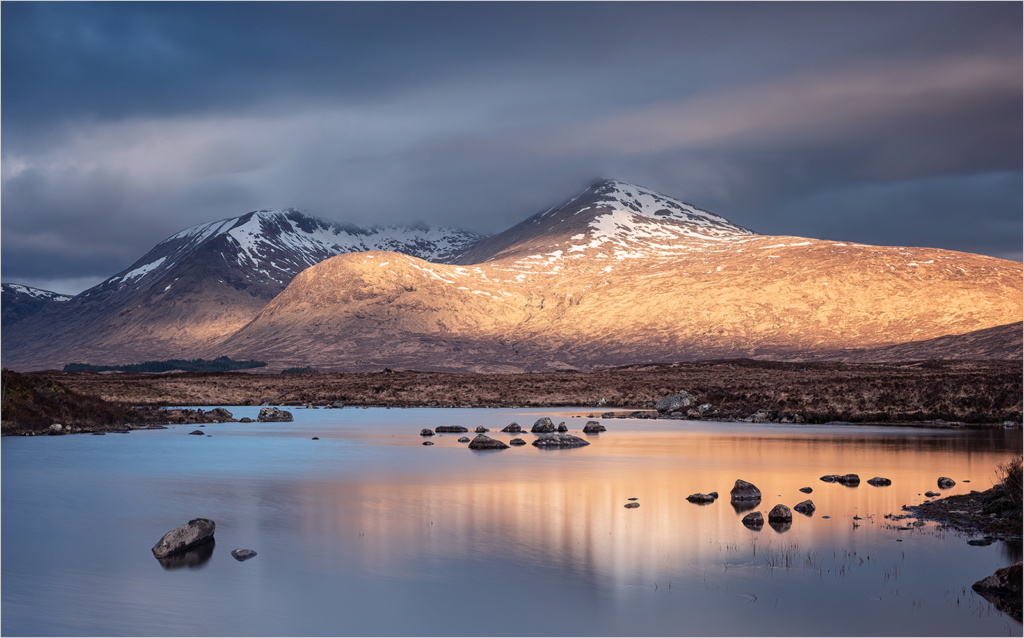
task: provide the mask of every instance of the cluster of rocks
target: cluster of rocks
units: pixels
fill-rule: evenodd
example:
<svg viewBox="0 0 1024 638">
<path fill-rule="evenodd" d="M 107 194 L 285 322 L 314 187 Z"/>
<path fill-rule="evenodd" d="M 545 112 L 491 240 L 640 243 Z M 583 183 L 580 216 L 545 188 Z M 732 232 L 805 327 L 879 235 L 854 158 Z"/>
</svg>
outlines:
<svg viewBox="0 0 1024 638">
<path fill-rule="evenodd" d="M 258 422 L 293 422 L 293 416 L 291 412 L 280 409 L 276 407 L 265 407 L 260 409 L 257 419 Z"/>
<path fill-rule="evenodd" d="M 588 446 L 590 442 L 567 433 L 568 429 L 564 421 L 557 425 L 548 417 L 542 417 L 533 424 L 530 432 L 538 435 L 532 443 L 536 447 L 543 449 L 562 449 Z M 485 435 L 490 430 L 482 425 L 475 428 L 477 435 L 472 441 L 467 437 L 461 437 L 457 440 L 461 443 L 469 443 L 469 448 L 476 450 L 497 450 L 506 449 L 511 446 L 522 446 L 528 443 L 520 438 L 513 438 L 508 444 Z M 437 433 L 469 433 L 468 428 L 460 425 L 437 426 L 434 430 L 422 428 L 419 434 L 423 437 L 432 437 Z M 584 433 L 591 434 L 607 431 L 605 427 L 596 421 L 589 421 L 583 428 Z M 500 432 L 516 434 L 524 431 L 518 423 L 513 422 L 503 428 Z M 428 440 L 422 443 L 426 446 L 434 444 Z"/>
<path fill-rule="evenodd" d="M 657 413 L 665 418 L 688 419 L 702 420 L 706 419 L 755 423 L 804 423 L 805 419 L 800 414 L 792 413 L 785 413 L 764 409 L 759 410 L 745 417 L 740 414 L 723 415 L 720 409 L 716 408 L 711 403 L 698 403 L 695 397 L 686 391 L 681 392 L 657 401 L 653 406 Z M 645 416 L 636 418 L 657 418 L 645 413 Z"/>
<path fill-rule="evenodd" d="M 205 563 L 212 555 L 215 542 L 214 536 L 216 527 L 214 520 L 204 518 L 195 518 L 180 526 L 167 532 L 150 550 L 165 569 L 175 569 L 181 567 L 196 567 Z M 258 555 L 253 549 L 239 548 L 231 551 L 231 556 L 240 562 L 250 559 Z"/>
</svg>

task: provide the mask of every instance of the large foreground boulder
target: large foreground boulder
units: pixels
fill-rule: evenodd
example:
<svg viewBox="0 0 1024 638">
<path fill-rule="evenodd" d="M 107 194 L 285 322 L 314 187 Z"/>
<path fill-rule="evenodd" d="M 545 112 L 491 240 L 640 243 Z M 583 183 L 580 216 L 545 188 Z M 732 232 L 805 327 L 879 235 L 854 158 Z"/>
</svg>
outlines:
<svg viewBox="0 0 1024 638">
<path fill-rule="evenodd" d="M 214 535 L 215 527 L 214 521 L 204 518 L 196 518 L 181 526 L 168 532 L 153 546 L 152 551 L 155 557 L 161 558 L 192 549 L 212 540 Z"/>
<path fill-rule="evenodd" d="M 999 569 L 993 574 L 973 584 L 972 589 L 976 591 L 1000 610 L 1018 620 L 1022 618 L 1022 563 L 1018 562 L 1011 566 Z"/>
<path fill-rule="evenodd" d="M 742 480 L 737 479 L 730 493 L 732 501 L 761 500 L 761 493 L 759 489 L 752 484 Z"/>
<path fill-rule="evenodd" d="M 476 450 L 499 449 L 507 449 L 509 446 L 503 442 L 491 438 L 483 434 L 478 434 L 469 444 L 468 448 Z"/>
<path fill-rule="evenodd" d="M 275 407 L 265 407 L 260 410 L 257 421 L 262 422 L 293 422 L 293 415 L 288 411 L 281 410 Z"/>
<path fill-rule="evenodd" d="M 541 436 L 533 441 L 533 445 L 539 448 L 544 449 L 572 448 L 586 446 L 591 443 L 574 435 L 558 433 L 560 434 L 549 434 Z"/>
<path fill-rule="evenodd" d="M 550 433 L 556 431 L 556 427 L 549 417 L 542 417 L 535 422 L 531 429 L 531 433 Z"/>
<path fill-rule="evenodd" d="M 693 399 L 689 394 L 684 391 L 672 396 L 661 399 L 655 405 L 655 409 L 661 413 L 670 413 L 679 411 L 683 408 L 688 407 L 694 403 Z"/>
</svg>

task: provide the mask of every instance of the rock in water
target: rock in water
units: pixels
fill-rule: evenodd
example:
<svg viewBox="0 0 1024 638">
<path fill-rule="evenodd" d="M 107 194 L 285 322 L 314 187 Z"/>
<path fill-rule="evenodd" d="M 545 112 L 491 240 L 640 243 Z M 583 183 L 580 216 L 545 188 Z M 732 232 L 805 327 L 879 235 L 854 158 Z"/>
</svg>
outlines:
<svg viewBox="0 0 1024 638">
<path fill-rule="evenodd" d="M 890 479 L 882 477 L 875 477 L 868 480 L 867 483 L 874 486 L 888 486 L 892 484 L 892 482 Z"/>
<path fill-rule="evenodd" d="M 603 432 L 607 429 L 597 421 L 588 421 L 583 428 L 583 432 L 586 434 L 593 434 Z"/>
<path fill-rule="evenodd" d="M 513 422 L 502 429 L 502 432 L 511 433 L 518 433 L 522 432 L 522 428 L 517 423 Z"/>
<path fill-rule="evenodd" d="M 833 474 L 831 475 L 827 475 L 820 477 L 820 481 L 831 483 L 838 482 L 841 477 L 838 475 Z"/>
<path fill-rule="evenodd" d="M 694 403 L 692 397 L 684 391 L 672 396 L 661 399 L 655 405 L 655 409 L 661 413 L 669 413 L 681 410 L 683 408 L 688 407 Z"/>
<path fill-rule="evenodd" d="M 560 432 L 568 432 L 568 428 L 565 423 L 566 422 L 560 422 L 560 423 L 557 427 L 557 431 Z"/>
<path fill-rule="evenodd" d="M 236 549 L 231 552 L 232 557 L 241 562 L 247 560 L 256 556 L 258 554 L 256 552 L 250 549 Z"/>
<path fill-rule="evenodd" d="M 521 446 L 526 445 L 526 441 L 520 438 L 515 438 L 510 441 L 510 445 L 515 446 Z"/>
<path fill-rule="evenodd" d="M 633 508 L 637 508 L 641 505 L 640 504 L 635 502 L 631 502 L 624 505 L 624 508 L 633 509 Z"/>
<path fill-rule="evenodd" d="M 809 499 L 796 504 L 793 509 L 799 512 L 808 516 L 812 515 L 816 508 L 813 502 Z"/>
<path fill-rule="evenodd" d="M 993 574 L 975 583 L 971 587 L 998 609 L 1018 620 L 1022 618 L 1022 563 L 1018 562 L 1011 566 L 999 569 Z"/>
<path fill-rule="evenodd" d="M 257 421 L 262 422 L 289 422 L 293 421 L 293 417 L 291 413 L 287 411 L 281 410 L 275 407 L 261 408 L 258 416 Z"/>
<path fill-rule="evenodd" d="M 497 449 L 507 449 L 509 446 L 502 442 L 491 438 L 483 434 L 478 434 L 469 444 L 468 448 L 476 450 Z"/>
<path fill-rule="evenodd" d="M 533 445 L 539 448 L 544 449 L 571 448 L 586 446 L 591 443 L 573 435 L 565 434 L 550 434 L 539 437 L 533 441 Z"/>
<path fill-rule="evenodd" d="M 731 501 L 754 500 L 760 500 L 761 496 L 760 490 L 753 484 L 737 479 L 731 491 Z"/>
<path fill-rule="evenodd" d="M 718 497 L 717 493 L 706 494 L 700 493 L 690 494 L 686 499 L 691 503 L 706 504 L 714 502 Z"/>
<path fill-rule="evenodd" d="M 468 430 L 465 426 L 454 425 L 452 426 L 437 426 L 435 429 L 436 432 L 441 433 L 459 433 L 468 432 Z"/>
<path fill-rule="evenodd" d="M 810 493 L 813 491 L 811 487 L 804 487 L 799 489 L 799 491 L 803 493 Z"/>
<path fill-rule="evenodd" d="M 764 519 L 762 513 L 754 511 L 744 516 L 742 520 L 743 525 L 749 528 L 756 529 L 760 529 L 764 524 Z"/>
<path fill-rule="evenodd" d="M 196 518 L 181 526 L 168 532 L 153 546 L 152 551 L 155 557 L 161 558 L 197 547 L 213 539 L 215 528 L 214 521 L 204 518 Z"/>
<path fill-rule="evenodd" d="M 471 440 L 467 437 L 460 437 L 458 440 L 459 443 L 469 443 L 470 441 Z"/>
<path fill-rule="evenodd" d="M 838 478 L 837 481 L 845 486 L 857 486 L 860 482 L 860 477 L 856 474 L 848 474 Z"/>
<path fill-rule="evenodd" d="M 789 507 L 782 504 L 778 504 L 773 507 L 768 516 L 768 521 L 787 522 L 792 522 L 792 513 Z"/>
<path fill-rule="evenodd" d="M 938 487 L 941 489 L 949 489 L 955 486 L 956 482 L 952 479 L 947 477 L 940 477 L 937 482 Z"/>
<path fill-rule="evenodd" d="M 552 421 L 549 417 L 542 417 L 535 422 L 531 429 L 531 432 L 536 433 L 548 433 L 555 432 L 556 428 Z"/>
<path fill-rule="evenodd" d="M 51 424 L 46 432 L 50 435 L 60 435 L 65 434 L 62 424 Z"/>
<path fill-rule="evenodd" d="M 201 436 L 205 434 L 202 430 L 197 429 L 189 433 L 189 435 L 196 435 Z"/>
<path fill-rule="evenodd" d="M 489 429 L 483 426 L 478 426 L 474 429 L 476 433 L 484 433 L 489 431 Z"/>
<path fill-rule="evenodd" d="M 426 428 L 422 429 L 421 430 L 420 435 L 423 436 L 434 436 L 435 433 L 431 430 Z"/>
<path fill-rule="evenodd" d="M 224 408 L 217 407 L 205 413 L 207 417 L 214 418 L 223 421 L 229 421 L 233 420 L 233 414 L 229 411 Z"/>
</svg>

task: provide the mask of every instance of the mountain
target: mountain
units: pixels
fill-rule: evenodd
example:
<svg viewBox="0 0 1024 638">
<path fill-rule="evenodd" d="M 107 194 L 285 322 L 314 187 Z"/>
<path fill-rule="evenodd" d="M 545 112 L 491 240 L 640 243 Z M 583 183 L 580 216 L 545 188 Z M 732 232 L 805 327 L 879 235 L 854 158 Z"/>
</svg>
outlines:
<svg viewBox="0 0 1024 638">
<path fill-rule="evenodd" d="M 15 284 L 2 284 L 0 294 L 0 307 L 2 307 L 2 317 L 0 321 L 5 328 L 33 316 L 54 304 L 68 301 L 73 297 L 32 287 Z"/>
<path fill-rule="evenodd" d="M 472 246 L 453 265 L 429 264 L 412 257 L 381 252 L 353 253 L 330 258 L 302 272 L 246 326 L 220 344 L 218 351 L 236 358 L 267 360 L 274 367 L 313 365 L 321 369 L 370 370 L 386 367 L 499 372 L 594 368 L 634 363 L 729 357 L 808 358 L 836 350 L 877 348 L 989 328 L 1022 320 L 1020 263 L 941 249 L 871 246 L 847 242 L 759 235 L 690 205 L 623 182 L 600 182 L 566 203 Z"/>
<path fill-rule="evenodd" d="M 1024 355 L 1024 324 L 1018 322 L 957 335 L 948 335 L 932 339 L 903 343 L 891 346 L 865 350 L 851 350 L 823 353 L 817 357 L 821 359 L 857 363 L 884 363 L 946 359 L 965 360 L 1021 360 Z"/>
<path fill-rule="evenodd" d="M 23 368 L 58 367 L 73 361 L 110 364 L 172 357 L 211 346 L 249 322 L 264 305 L 282 291 L 298 272 L 331 256 L 353 251 L 386 250 L 406 253 L 428 261 L 451 259 L 483 235 L 461 230 L 424 226 L 378 226 L 366 228 L 323 221 L 293 209 L 255 211 L 238 217 L 192 227 L 167 238 L 125 270 L 60 305 L 38 310 L 35 321 L 9 325 L 5 314 L 3 328 L 4 364 Z"/>
</svg>

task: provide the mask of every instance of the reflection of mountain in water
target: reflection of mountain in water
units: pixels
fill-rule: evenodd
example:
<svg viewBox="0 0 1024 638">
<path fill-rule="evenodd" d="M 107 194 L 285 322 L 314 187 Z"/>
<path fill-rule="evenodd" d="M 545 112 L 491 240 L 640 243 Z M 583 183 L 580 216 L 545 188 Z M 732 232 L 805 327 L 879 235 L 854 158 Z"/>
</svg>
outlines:
<svg viewBox="0 0 1024 638">
<path fill-rule="evenodd" d="M 174 570 L 184 568 L 199 568 L 209 561 L 212 556 L 215 545 L 215 540 L 211 538 L 210 541 L 198 547 L 188 551 L 157 559 L 165 570 Z"/>
</svg>

